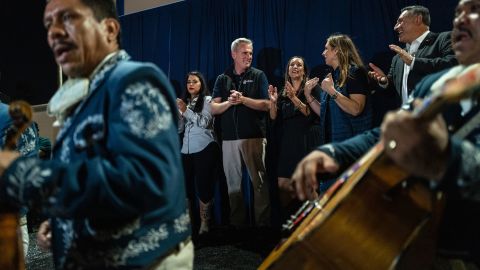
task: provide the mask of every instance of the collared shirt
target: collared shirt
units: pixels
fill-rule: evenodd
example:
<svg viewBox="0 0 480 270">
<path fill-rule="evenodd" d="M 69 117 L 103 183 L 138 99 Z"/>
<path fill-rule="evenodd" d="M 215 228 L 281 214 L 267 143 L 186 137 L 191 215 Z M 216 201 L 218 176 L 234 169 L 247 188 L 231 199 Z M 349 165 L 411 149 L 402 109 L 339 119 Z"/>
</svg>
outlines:
<svg viewBox="0 0 480 270">
<path fill-rule="evenodd" d="M 407 48 L 406 48 L 408 53 L 413 56 L 413 59 L 411 64 L 410 65 L 404 64 L 404 68 L 402 82 L 402 96 L 402 105 L 408 103 L 408 83 L 407 85 L 408 80 L 408 76 L 410 71 L 413 67 L 415 59 L 415 55 L 420 45 L 426 37 L 430 31 L 426 30 L 428 31 L 425 32 L 410 44 L 407 44 Z"/>
</svg>

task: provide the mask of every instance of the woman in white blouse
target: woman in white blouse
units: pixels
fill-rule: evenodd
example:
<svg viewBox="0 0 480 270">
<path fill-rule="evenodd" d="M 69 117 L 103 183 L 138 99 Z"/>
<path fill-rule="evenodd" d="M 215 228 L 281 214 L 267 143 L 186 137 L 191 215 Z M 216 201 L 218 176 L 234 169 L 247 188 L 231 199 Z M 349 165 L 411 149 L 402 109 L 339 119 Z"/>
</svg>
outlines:
<svg viewBox="0 0 480 270">
<path fill-rule="evenodd" d="M 201 223 L 198 233 L 201 234 L 209 231 L 211 216 L 211 209 L 214 192 L 214 184 L 216 167 L 220 162 L 220 149 L 218 143 L 216 142 L 213 127 L 214 118 L 211 113 L 211 98 L 204 77 L 200 72 L 192 71 L 187 74 L 186 81 L 186 87 L 182 99 L 177 99 L 177 104 L 181 115 L 180 120 L 179 131 L 184 133 L 182 149 L 181 150 L 185 176 L 187 195 L 191 207 L 198 196 Z"/>
</svg>

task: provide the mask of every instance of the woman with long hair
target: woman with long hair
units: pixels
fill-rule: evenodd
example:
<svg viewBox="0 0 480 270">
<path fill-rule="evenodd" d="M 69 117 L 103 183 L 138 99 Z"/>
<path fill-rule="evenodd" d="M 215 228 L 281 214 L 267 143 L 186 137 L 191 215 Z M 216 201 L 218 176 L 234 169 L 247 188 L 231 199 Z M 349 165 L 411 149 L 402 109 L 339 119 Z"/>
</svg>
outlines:
<svg viewBox="0 0 480 270">
<path fill-rule="evenodd" d="M 290 178 L 298 162 L 315 147 L 319 145 L 320 132 L 318 112 L 319 114 L 319 105 L 318 100 L 321 89 L 315 86 L 318 82 L 317 78 L 308 80 L 308 68 L 303 57 L 295 56 L 288 61 L 285 72 L 285 85 L 282 92 L 278 94 L 275 88 L 269 86 L 270 110 L 270 118 L 276 122 L 279 132 L 278 161 L 277 172 L 280 201 L 285 206 L 289 200 L 287 193 L 283 191 L 291 191 L 292 186 L 290 182 Z"/>
<path fill-rule="evenodd" d="M 332 68 L 333 72 L 328 74 L 321 83 L 322 93 L 320 103 L 321 111 L 320 109 L 321 126 L 324 130 L 322 138 L 323 143 L 342 141 L 371 128 L 372 126 L 372 110 L 369 98 L 370 92 L 369 88 L 367 71 L 353 42 L 347 35 L 340 34 L 336 34 L 329 37 L 326 42 L 325 49 L 322 54 L 324 56 L 326 64 Z"/>
<path fill-rule="evenodd" d="M 182 149 L 181 150 L 186 184 L 187 196 L 190 202 L 191 210 L 194 201 L 198 195 L 201 224 L 198 233 L 201 234 L 209 231 L 211 219 L 211 209 L 214 190 L 214 184 L 216 167 L 220 161 L 220 149 L 218 143 L 216 142 L 213 127 L 214 118 L 212 117 L 210 105 L 211 99 L 204 77 L 200 72 L 192 71 L 187 74 L 185 91 L 181 99 L 177 99 L 177 105 L 181 115 L 179 131 L 184 133 Z"/>
</svg>

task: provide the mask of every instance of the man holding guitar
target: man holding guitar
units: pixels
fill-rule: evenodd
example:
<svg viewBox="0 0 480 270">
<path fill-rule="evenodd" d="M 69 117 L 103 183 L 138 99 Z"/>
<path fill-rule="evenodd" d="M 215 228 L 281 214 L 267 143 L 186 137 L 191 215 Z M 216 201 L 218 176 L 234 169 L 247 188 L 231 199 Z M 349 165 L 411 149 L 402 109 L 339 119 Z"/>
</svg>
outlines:
<svg viewBox="0 0 480 270">
<path fill-rule="evenodd" d="M 343 142 L 321 146 L 302 160 L 293 175 L 297 194 L 300 199 L 313 198 L 313 191 L 317 189 L 316 173 L 338 173 L 359 158 L 381 138 L 385 146 L 385 153 L 401 168 L 413 175 L 430 179 L 433 186 L 446 192 L 447 202 L 440 230 L 437 264 L 440 260 L 448 265 L 461 264 L 468 269 L 478 269 L 480 262 L 480 241 L 478 231 L 479 225 L 476 221 L 480 212 L 480 120 L 478 99 L 471 99 L 461 102 L 462 123 L 452 120 L 457 116 L 446 113 L 453 119 L 446 119 L 447 123 L 452 123 L 458 126 L 447 125 L 440 115 L 431 121 L 421 121 L 410 112 L 404 111 L 390 113 L 385 117 L 381 130 L 376 129 Z M 442 72 L 428 76 L 418 84 L 413 95 L 420 98 L 431 92 L 439 91 L 450 84 L 457 84 L 464 89 L 463 82 L 456 79 L 470 72 L 470 79 L 476 81 L 477 87 L 480 80 L 478 74 L 480 59 L 480 0 L 460 0 L 456 9 L 452 35 L 453 50 L 460 65 Z M 449 131 L 456 130 L 463 126 L 453 137 L 449 135 Z"/>
</svg>

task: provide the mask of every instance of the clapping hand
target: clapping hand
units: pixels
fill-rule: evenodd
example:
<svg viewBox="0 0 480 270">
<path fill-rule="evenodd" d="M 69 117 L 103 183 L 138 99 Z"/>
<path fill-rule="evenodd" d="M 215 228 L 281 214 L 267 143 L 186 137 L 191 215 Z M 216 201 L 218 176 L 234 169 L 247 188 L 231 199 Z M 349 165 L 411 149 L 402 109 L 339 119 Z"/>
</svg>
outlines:
<svg viewBox="0 0 480 270">
<path fill-rule="evenodd" d="M 328 73 L 326 77 L 323 80 L 321 84 L 321 88 L 328 93 L 330 89 L 334 88 L 334 85 L 332 75 L 331 73 Z"/>
<path fill-rule="evenodd" d="M 243 97 L 242 93 L 238 91 L 234 90 L 231 90 L 230 93 L 231 93 L 228 99 L 229 102 L 233 105 L 243 104 L 242 103 L 241 98 Z"/>
<path fill-rule="evenodd" d="M 311 90 L 318 84 L 319 80 L 319 78 L 315 77 L 309 80 L 305 83 L 304 92 L 306 96 L 310 96 L 311 94 Z"/>
<path fill-rule="evenodd" d="M 177 106 L 180 112 L 183 113 L 185 112 L 187 107 L 185 103 L 182 99 L 177 98 L 176 100 L 177 104 Z"/>
<path fill-rule="evenodd" d="M 286 94 L 288 98 L 293 99 L 296 95 L 296 91 L 293 86 L 290 82 L 286 81 L 285 86 L 285 94 Z"/>
<path fill-rule="evenodd" d="M 277 88 L 271 85 L 269 85 L 268 92 L 268 94 L 270 102 L 275 103 L 276 103 L 278 99 L 278 95 Z"/>
<path fill-rule="evenodd" d="M 387 77 L 383 71 L 378 67 L 375 65 L 371 63 L 369 63 L 369 67 L 373 70 L 368 72 L 369 77 L 370 77 L 379 83 L 384 84 L 385 84 L 388 82 Z"/>
<path fill-rule="evenodd" d="M 389 48 L 396 53 L 397 53 L 404 63 L 410 66 L 413 60 L 413 56 L 411 55 L 406 51 L 400 47 L 392 44 L 393 45 L 389 45 Z"/>
</svg>

